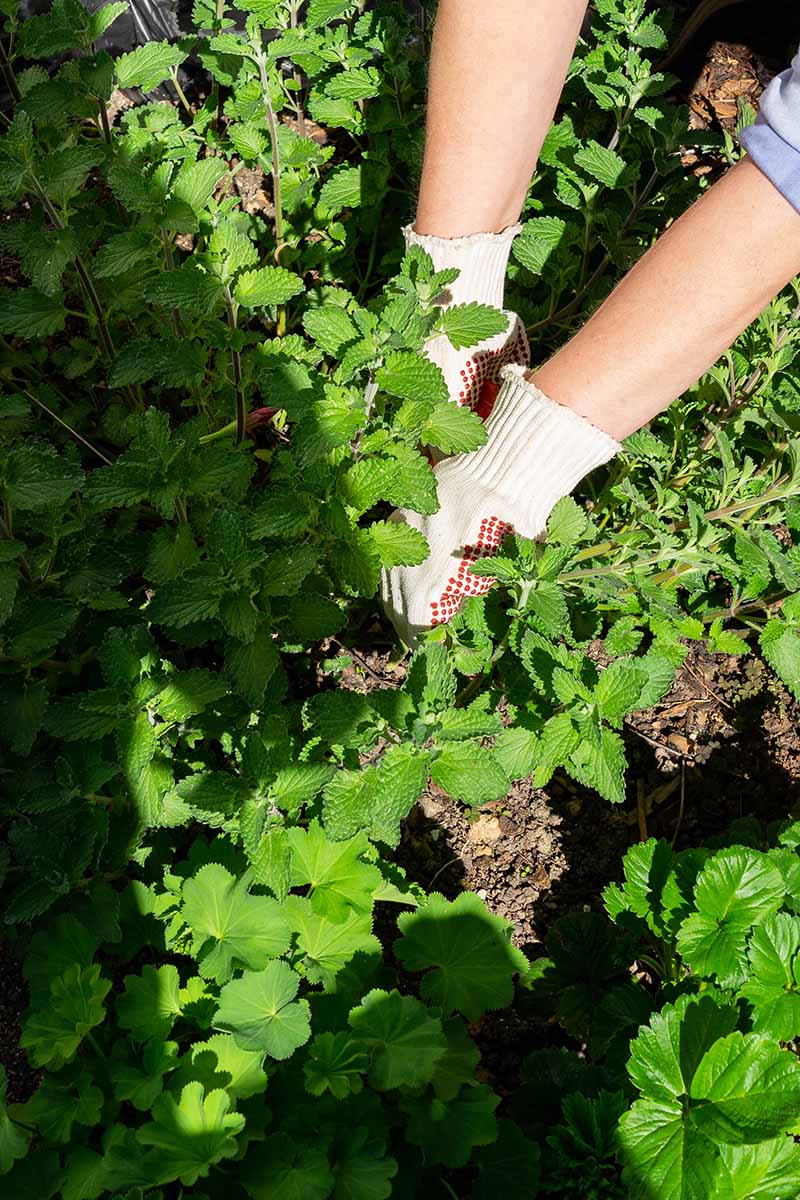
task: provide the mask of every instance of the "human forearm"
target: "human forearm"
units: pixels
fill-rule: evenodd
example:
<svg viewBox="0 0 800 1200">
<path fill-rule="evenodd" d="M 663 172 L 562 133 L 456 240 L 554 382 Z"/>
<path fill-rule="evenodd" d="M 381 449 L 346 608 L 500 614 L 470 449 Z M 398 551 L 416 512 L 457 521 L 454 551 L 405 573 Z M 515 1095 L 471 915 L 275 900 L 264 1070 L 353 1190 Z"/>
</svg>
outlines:
<svg viewBox="0 0 800 1200">
<path fill-rule="evenodd" d="M 586 7 L 585 0 L 458 0 L 441 0 L 436 20 L 430 64 L 425 154 L 415 228 L 420 233 L 450 238 L 477 232 L 498 232 L 517 221 L 546 134 L 560 94 Z"/>
<path fill-rule="evenodd" d="M 800 215 L 747 157 L 680 218 L 640 260 L 586 324 L 547 364 L 530 374 L 536 384 L 547 395 L 584 416 L 617 439 L 625 437 L 666 407 L 706 371 L 774 296 L 800 269 Z"/>
</svg>

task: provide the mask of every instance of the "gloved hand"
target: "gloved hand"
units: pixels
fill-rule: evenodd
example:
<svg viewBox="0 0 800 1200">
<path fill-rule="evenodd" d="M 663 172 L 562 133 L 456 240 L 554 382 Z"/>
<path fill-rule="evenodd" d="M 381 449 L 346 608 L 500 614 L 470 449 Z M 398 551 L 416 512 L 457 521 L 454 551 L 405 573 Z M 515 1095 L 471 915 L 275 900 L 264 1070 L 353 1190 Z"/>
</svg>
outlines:
<svg viewBox="0 0 800 1200">
<path fill-rule="evenodd" d="M 383 570 L 381 592 L 384 608 L 403 641 L 413 648 L 420 632 L 450 619 L 457 612 L 463 597 L 485 594 L 496 580 L 469 575 L 469 566 L 479 558 L 496 553 L 504 537 L 512 530 L 530 539 L 542 533 L 555 502 L 572 491 L 585 475 L 617 454 L 620 443 L 572 410 L 553 402 L 525 377 L 526 367 L 510 364 L 501 368 L 501 386 L 487 424 L 488 443 L 477 451 L 448 458 L 435 467 L 440 508 L 431 517 L 400 509 L 390 519 L 405 522 L 422 532 L 431 548 L 428 558 L 418 566 Z"/>
<path fill-rule="evenodd" d="M 429 254 L 437 271 L 454 267 L 459 269 L 459 277 L 444 289 L 436 303 L 443 308 L 476 301 L 499 309 L 509 318 L 506 330 L 470 348 L 456 350 L 444 333 L 430 338 L 423 348 L 423 353 L 442 370 L 452 402 L 473 408 L 485 419 L 491 409 L 501 368 L 507 363 L 529 364 L 529 346 L 524 326 L 517 314 L 504 308 L 504 287 L 507 264 L 513 239 L 522 228 L 520 224 L 509 226 L 500 233 L 478 233 L 452 238 L 418 234 L 409 223 L 402 230 L 407 248 L 417 244 Z"/>
</svg>

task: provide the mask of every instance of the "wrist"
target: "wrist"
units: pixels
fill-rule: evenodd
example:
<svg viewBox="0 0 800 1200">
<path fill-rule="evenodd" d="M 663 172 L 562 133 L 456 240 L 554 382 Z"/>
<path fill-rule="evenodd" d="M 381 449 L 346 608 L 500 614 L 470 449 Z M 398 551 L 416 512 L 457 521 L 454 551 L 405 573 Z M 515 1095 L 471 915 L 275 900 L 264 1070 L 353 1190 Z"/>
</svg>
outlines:
<svg viewBox="0 0 800 1200">
<path fill-rule="evenodd" d="M 402 227 L 406 248 L 417 244 L 430 255 L 436 271 L 453 267 L 460 271 L 458 278 L 443 291 L 441 302 L 447 305 L 477 301 L 502 310 L 507 266 L 513 241 L 522 228 L 522 224 L 516 223 L 498 232 L 481 232 L 450 238 L 418 233 L 411 224 Z"/>
</svg>

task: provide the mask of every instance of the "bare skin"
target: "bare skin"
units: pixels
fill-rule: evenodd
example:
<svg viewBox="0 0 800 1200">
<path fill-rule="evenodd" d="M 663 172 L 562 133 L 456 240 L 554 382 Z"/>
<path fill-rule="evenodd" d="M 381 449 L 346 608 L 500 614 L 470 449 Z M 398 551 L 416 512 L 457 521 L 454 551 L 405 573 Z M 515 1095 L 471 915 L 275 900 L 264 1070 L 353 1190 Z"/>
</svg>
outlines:
<svg viewBox="0 0 800 1200">
<path fill-rule="evenodd" d="M 499 232 L 518 220 L 536 163 L 559 99 L 588 0 L 440 0 L 434 31 L 429 72 L 426 143 L 415 228 L 418 233 L 450 238 L 477 232 Z"/>
<path fill-rule="evenodd" d="M 800 270 L 800 215 L 750 159 L 744 158 L 687 211 L 635 265 L 586 324 L 552 359 L 529 376 L 546 395 L 583 415 L 617 439 L 627 436 L 668 406 L 694 383 L 724 352 L 767 304 Z"/>
<path fill-rule="evenodd" d="M 620 440 L 642 426 L 692 385 L 716 360 L 786 283 L 800 271 L 800 216 L 751 160 L 746 157 L 684 214 L 639 261 L 584 326 L 552 359 L 529 375 L 543 392 Z M 432 42 L 425 155 L 415 229 L 419 232 L 451 237 L 478 232 L 498 232 L 518 220 L 542 144 L 554 112 L 586 8 L 585 0 L 441 0 Z"/>
</svg>

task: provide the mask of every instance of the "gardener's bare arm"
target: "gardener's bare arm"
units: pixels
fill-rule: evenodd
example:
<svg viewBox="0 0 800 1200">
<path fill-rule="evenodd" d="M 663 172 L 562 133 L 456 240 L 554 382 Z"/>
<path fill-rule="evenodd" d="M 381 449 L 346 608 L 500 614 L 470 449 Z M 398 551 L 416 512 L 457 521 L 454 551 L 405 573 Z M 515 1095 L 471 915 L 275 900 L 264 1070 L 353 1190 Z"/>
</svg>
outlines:
<svg viewBox="0 0 800 1200">
<path fill-rule="evenodd" d="M 618 453 L 619 441 L 671 403 L 708 368 L 782 287 L 800 270 L 800 213 L 750 159 L 745 158 L 674 224 L 631 271 L 581 331 L 541 369 L 529 373 L 521 366 L 501 368 L 503 382 L 487 426 L 488 444 L 476 452 L 447 460 L 436 468 L 440 510 L 428 518 L 412 512 L 397 515 L 423 532 L 432 552 L 418 567 L 397 568 L 384 574 L 383 595 L 386 609 L 406 642 L 412 644 L 420 630 L 447 620 L 456 612 L 464 595 L 480 595 L 492 582 L 471 576 L 469 567 L 475 558 L 494 551 L 509 528 L 532 538 L 542 532 L 553 505 L 589 472 Z"/>
<path fill-rule="evenodd" d="M 531 374 L 535 384 L 550 398 L 570 408 L 618 439 L 625 437 L 670 404 L 708 369 L 781 288 L 800 271 L 800 215 L 750 159 L 746 157 L 684 214 L 638 262 L 588 322 L 546 365 Z"/>
<path fill-rule="evenodd" d="M 425 152 L 415 229 L 420 233 L 450 238 L 482 231 L 497 233 L 518 220 L 538 155 L 553 116 L 575 45 L 588 0 L 440 0 L 431 53 Z"/>
</svg>

